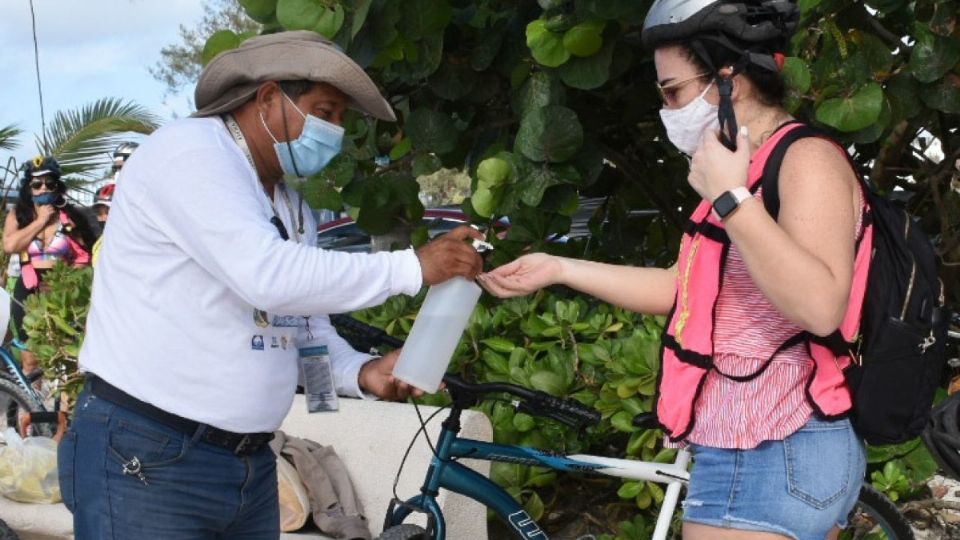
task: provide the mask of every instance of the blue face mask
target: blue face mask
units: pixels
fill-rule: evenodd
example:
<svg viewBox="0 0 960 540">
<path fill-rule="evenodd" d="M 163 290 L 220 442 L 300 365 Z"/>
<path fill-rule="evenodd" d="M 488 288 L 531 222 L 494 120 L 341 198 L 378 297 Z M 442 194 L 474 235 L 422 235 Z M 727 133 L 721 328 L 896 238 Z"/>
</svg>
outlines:
<svg viewBox="0 0 960 540">
<path fill-rule="evenodd" d="M 343 128 L 312 115 L 304 114 L 288 96 L 283 95 L 304 119 L 304 126 L 300 136 L 295 140 L 283 142 L 278 141 L 268 129 L 261 112 L 260 119 L 265 129 L 274 142 L 274 147 L 277 154 L 282 171 L 287 175 L 302 177 L 309 177 L 319 172 L 340 152 L 344 133 Z"/>
<path fill-rule="evenodd" d="M 63 202 L 63 197 L 60 193 L 54 192 L 46 192 L 33 197 L 33 202 L 37 205 L 50 205 L 61 206 Z"/>
</svg>

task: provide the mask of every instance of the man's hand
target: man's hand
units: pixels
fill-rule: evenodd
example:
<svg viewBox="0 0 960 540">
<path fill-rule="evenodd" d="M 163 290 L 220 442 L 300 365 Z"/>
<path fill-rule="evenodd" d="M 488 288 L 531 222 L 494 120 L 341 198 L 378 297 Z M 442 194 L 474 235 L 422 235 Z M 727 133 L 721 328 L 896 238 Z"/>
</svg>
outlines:
<svg viewBox="0 0 960 540">
<path fill-rule="evenodd" d="M 423 395 L 423 391 L 393 377 L 392 372 L 400 353 L 400 348 L 381 357 L 370 360 L 361 367 L 358 378 L 360 387 L 363 391 L 373 394 L 382 399 L 391 400 L 403 400 L 411 396 L 417 397 Z"/>
<path fill-rule="evenodd" d="M 471 280 L 482 270 L 482 259 L 476 251 L 467 240 L 472 239 L 484 240 L 482 233 L 468 226 L 461 226 L 415 250 L 420 262 L 423 280 L 426 285 L 432 285 L 443 282 L 455 276 L 461 276 Z"/>
</svg>

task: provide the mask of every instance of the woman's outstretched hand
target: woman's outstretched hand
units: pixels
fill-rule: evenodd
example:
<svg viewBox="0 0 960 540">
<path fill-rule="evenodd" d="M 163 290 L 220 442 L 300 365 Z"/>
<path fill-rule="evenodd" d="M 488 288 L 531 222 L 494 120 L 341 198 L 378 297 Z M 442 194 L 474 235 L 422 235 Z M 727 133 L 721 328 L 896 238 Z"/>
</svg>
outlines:
<svg viewBox="0 0 960 540">
<path fill-rule="evenodd" d="M 533 253 L 521 257 L 488 273 L 480 274 L 478 278 L 479 283 L 489 292 L 501 298 L 506 298 L 527 295 L 544 287 L 559 282 L 562 271 L 562 262 L 560 258 L 542 253 Z"/>
</svg>

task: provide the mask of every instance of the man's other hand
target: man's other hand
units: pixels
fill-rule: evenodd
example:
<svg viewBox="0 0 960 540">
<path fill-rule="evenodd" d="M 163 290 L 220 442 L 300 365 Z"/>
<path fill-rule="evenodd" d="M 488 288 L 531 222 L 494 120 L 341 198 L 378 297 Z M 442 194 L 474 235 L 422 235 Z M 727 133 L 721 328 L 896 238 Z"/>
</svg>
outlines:
<svg viewBox="0 0 960 540">
<path fill-rule="evenodd" d="M 432 285 L 443 282 L 453 277 L 458 276 L 473 280 L 482 269 L 482 259 L 468 240 L 473 239 L 483 240 L 483 234 L 469 226 L 460 226 L 446 234 L 435 239 L 416 250 L 421 266 L 423 280 L 426 285 Z"/>
<path fill-rule="evenodd" d="M 389 400 L 403 400 L 411 396 L 417 397 L 423 395 L 424 392 L 392 376 L 393 369 L 399 356 L 400 348 L 381 357 L 370 360 L 361 367 L 358 378 L 360 387 L 363 391 L 373 394 L 382 399 Z"/>
</svg>

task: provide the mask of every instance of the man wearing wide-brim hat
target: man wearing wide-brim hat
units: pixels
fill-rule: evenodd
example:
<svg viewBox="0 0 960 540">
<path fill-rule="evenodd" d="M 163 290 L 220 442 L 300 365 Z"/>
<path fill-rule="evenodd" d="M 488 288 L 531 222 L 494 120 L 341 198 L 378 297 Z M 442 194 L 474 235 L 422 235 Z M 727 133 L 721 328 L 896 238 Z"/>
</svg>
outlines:
<svg viewBox="0 0 960 540">
<path fill-rule="evenodd" d="M 275 458 L 267 443 L 289 409 L 297 382 L 297 335 L 304 317 L 375 306 L 396 293 L 415 294 L 423 284 L 435 284 L 454 276 L 475 277 L 482 263 L 465 239 L 479 234 L 464 227 L 419 249 L 369 255 L 328 252 L 312 247 L 315 225 L 304 222 L 297 195 L 283 183 L 284 177 L 307 177 L 320 171 L 340 150 L 343 117 L 347 107 L 389 122 L 395 119 L 392 109 L 363 70 L 330 42 L 311 32 L 286 32 L 249 39 L 238 48 L 218 55 L 205 67 L 196 89 L 197 114 L 162 127 L 144 141 L 128 162 L 112 203 L 110 223 L 94 279 L 92 304 L 79 363 L 88 380 L 77 402 L 75 419 L 59 450 L 61 487 L 66 505 L 73 511 L 77 540 L 92 538 L 277 538 L 279 525 Z M 395 355 L 371 360 L 365 356 L 349 382 L 340 370 L 337 390 L 401 399 L 412 390 L 390 376 Z M 331 342 L 331 356 L 341 354 Z"/>
</svg>

